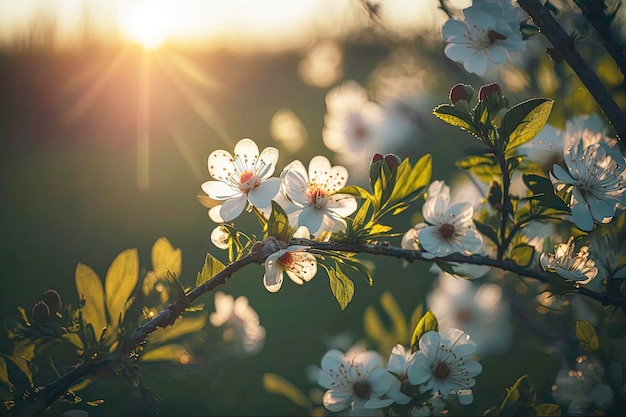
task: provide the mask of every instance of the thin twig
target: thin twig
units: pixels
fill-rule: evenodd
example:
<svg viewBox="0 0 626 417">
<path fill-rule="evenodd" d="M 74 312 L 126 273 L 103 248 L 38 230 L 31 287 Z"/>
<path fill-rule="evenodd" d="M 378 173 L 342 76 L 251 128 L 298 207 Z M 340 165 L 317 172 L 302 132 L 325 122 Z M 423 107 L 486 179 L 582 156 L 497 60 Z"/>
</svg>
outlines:
<svg viewBox="0 0 626 417">
<path fill-rule="evenodd" d="M 518 4 L 529 14 L 540 31 L 563 57 L 591 94 L 614 129 L 619 140 L 626 141 L 626 118 L 610 94 L 597 75 L 585 61 L 576 48 L 574 39 L 568 35 L 550 13 L 548 9 L 543 6 L 539 0 L 518 0 Z"/>
</svg>

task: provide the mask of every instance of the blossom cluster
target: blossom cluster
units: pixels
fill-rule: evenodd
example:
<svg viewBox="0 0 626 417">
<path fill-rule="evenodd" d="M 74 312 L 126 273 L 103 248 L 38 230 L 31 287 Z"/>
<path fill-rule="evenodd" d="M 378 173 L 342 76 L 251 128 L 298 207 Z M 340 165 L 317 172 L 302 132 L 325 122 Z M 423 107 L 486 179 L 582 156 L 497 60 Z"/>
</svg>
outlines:
<svg viewBox="0 0 626 417">
<path fill-rule="evenodd" d="M 331 411 L 338 412 L 347 408 L 358 409 L 378 409 L 396 405 L 411 407 L 411 415 L 422 415 L 439 414 L 444 408 L 444 401 L 451 395 L 456 395 L 462 405 L 472 404 L 473 400 L 474 377 L 481 373 L 483 367 L 472 358 L 477 346 L 468 334 L 458 329 L 446 329 L 439 331 L 431 330 L 422 335 L 419 341 L 419 348 L 412 353 L 399 343 L 394 347 L 385 366 L 382 356 L 377 352 L 352 349 L 345 353 L 335 349 L 328 351 L 322 359 L 318 382 L 326 391 L 323 397 L 323 405 Z"/>
</svg>

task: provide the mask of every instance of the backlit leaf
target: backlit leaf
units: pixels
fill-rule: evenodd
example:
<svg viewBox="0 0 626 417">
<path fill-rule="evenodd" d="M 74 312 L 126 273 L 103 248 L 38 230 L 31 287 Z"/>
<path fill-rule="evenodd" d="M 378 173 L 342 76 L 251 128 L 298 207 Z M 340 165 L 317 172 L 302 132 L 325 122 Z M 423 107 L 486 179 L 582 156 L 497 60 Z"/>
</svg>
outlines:
<svg viewBox="0 0 626 417">
<path fill-rule="evenodd" d="M 76 268 L 75 275 L 75 282 L 79 298 L 84 301 L 84 305 L 82 309 L 82 314 L 84 322 L 93 325 L 95 336 L 95 340 L 99 340 L 103 330 L 107 326 L 107 322 L 105 313 L 104 290 L 100 279 L 93 269 L 86 265 L 79 263 Z"/>
<path fill-rule="evenodd" d="M 511 107 L 503 117 L 501 125 L 501 136 L 504 141 L 503 149 L 509 151 L 533 139 L 544 127 L 550 115 L 553 104 L 553 100 L 545 98 L 530 99 Z"/>
<path fill-rule="evenodd" d="M 424 334 L 430 331 L 438 331 L 438 323 L 436 318 L 434 314 L 429 309 L 420 320 L 416 326 L 413 332 L 411 339 L 411 352 L 419 351 L 419 341 Z"/>
<path fill-rule="evenodd" d="M 380 297 L 380 302 L 383 308 L 391 320 L 395 340 L 400 341 L 408 340 L 408 330 L 405 316 L 392 293 L 386 290 Z"/>
<path fill-rule="evenodd" d="M 263 373 L 262 380 L 263 386 L 266 391 L 275 394 L 282 395 L 301 407 L 308 409 L 312 407 L 313 405 L 307 396 L 303 392 L 290 382 L 281 376 L 273 373 Z"/>
<path fill-rule="evenodd" d="M 139 259 L 137 249 L 127 249 L 119 254 L 112 262 L 106 274 L 105 285 L 106 304 L 111 322 L 109 337 L 115 337 L 115 330 L 120 322 L 124 317 L 127 301 L 135 290 L 139 277 Z"/>
<path fill-rule="evenodd" d="M 545 403 L 536 406 L 533 408 L 535 415 L 540 416 L 560 416 L 561 414 L 560 406 L 557 404 L 549 403 Z"/>
<path fill-rule="evenodd" d="M 352 299 L 354 294 L 354 283 L 338 267 L 334 269 L 327 268 L 331 290 L 340 306 L 341 310 L 344 310 Z"/>
<path fill-rule="evenodd" d="M 194 333 L 200 331 L 206 323 L 206 316 L 200 316 L 198 317 L 187 317 L 181 318 L 176 321 L 176 325 L 163 328 L 159 328 L 153 332 L 147 337 L 151 345 L 170 341 L 190 333 Z"/>
<path fill-rule="evenodd" d="M 534 247 L 526 244 L 519 244 L 512 249 L 510 253 L 510 257 L 516 264 L 520 266 L 525 267 L 529 265 L 532 259 L 535 252 Z"/>
<path fill-rule="evenodd" d="M 433 110 L 433 114 L 437 116 L 440 119 L 449 124 L 474 133 L 473 123 L 469 115 L 459 110 L 453 106 L 444 104 L 438 106 Z"/>
<path fill-rule="evenodd" d="M 140 360 L 144 362 L 171 362 L 180 363 L 182 356 L 188 354 L 187 350 L 182 345 L 176 344 L 168 344 L 166 345 L 157 347 L 149 350 L 141 354 Z"/>
<path fill-rule="evenodd" d="M 271 201 L 272 209 L 267 225 L 267 230 L 268 236 L 272 236 L 279 240 L 286 241 L 290 239 L 291 235 L 288 217 L 283 208 L 273 200 Z"/>
<path fill-rule="evenodd" d="M 596 332 L 593 326 L 589 321 L 585 320 L 578 320 L 575 325 L 576 336 L 579 341 L 581 348 L 590 353 L 599 350 L 599 340 Z"/>
<path fill-rule="evenodd" d="M 201 272 L 197 273 L 196 287 L 200 286 L 205 282 L 209 280 L 224 269 L 225 269 L 225 265 L 212 255 L 207 253 L 203 267 Z"/>
<path fill-rule="evenodd" d="M 151 256 L 152 260 L 152 268 L 157 277 L 164 277 L 168 271 L 179 277 L 182 269 L 182 254 L 179 248 L 175 249 L 165 237 L 160 237 L 155 243 L 152 248 Z"/>
</svg>

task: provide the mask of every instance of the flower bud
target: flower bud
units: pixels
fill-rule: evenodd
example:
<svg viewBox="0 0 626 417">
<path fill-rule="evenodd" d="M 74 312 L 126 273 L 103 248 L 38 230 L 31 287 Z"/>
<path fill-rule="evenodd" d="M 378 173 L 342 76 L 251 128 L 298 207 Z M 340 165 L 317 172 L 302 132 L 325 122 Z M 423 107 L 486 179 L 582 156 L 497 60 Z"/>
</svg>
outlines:
<svg viewBox="0 0 626 417">
<path fill-rule="evenodd" d="M 397 155 L 389 153 L 391 154 L 385 154 L 384 159 L 385 163 L 389 169 L 393 172 L 395 172 L 395 171 L 402 161 L 400 157 Z"/>
<path fill-rule="evenodd" d="M 48 321 L 52 318 L 49 306 L 43 301 L 39 301 L 33 306 L 32 313 L 32 318 L 34 322 L 44 322 Z"/>
<path fill-rule="evenodd" d="M 479 92 L 479 101 L 483 101 L 489 97 L 494 97 L 495 99 L 502 98 L 502 93 L 501 89 L 499 85 L 495 83 L 490 83 L 492 84 L 487 84 L 480 87 Z"/>
<path fill-rule="evenodd" d="M 383 155 L 379 153 L 377 153 L 373 155 L 372 159 L 371 164 L 381 161 L 384 159 Z"/>
<path fill-rule="evenodd" d="M 211 233 L 211 240 L 214 245 L 218 248 L 224 250 L 228 249 L 229 246 L 230 234 L 229 230 L 225 227 L 221 225 L 216 226 Z"/>
<path fill-rule="evenodd" d="M 60 311 L 62 307 L 62 300 L 58 292 L 54 289 L 50 289 L 45 291 L 42 298 L 45 303 L 49 307 L 50 311 L 54 313 Z"/>
<path fill-rule="evenodd" d="M 474 93 L 474 89 L 469 85 L 459 83 L 452 87 L 449 93 L 449 99 L 453 106 L 457 106 L 457 102 L 465 100 L 466 104 L 473 98 Z"/>
</svg>

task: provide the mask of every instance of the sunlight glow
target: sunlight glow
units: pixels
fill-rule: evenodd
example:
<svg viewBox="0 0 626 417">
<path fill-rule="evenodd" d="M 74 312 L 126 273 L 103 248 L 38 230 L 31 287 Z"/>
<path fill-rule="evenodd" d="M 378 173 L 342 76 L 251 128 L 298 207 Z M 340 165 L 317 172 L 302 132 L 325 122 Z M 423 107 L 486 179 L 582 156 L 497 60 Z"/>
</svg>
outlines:
<svg viewBox="0 0 626 417">
<path fill-rule="evenodd" d="M 150 50 L 159 48 L 170 35 L 172 30 L 172 12 L 171 7 L 168 7 L 168 3 L 152 0 L 154 1 L 144 1 L 129 4 L 123 11 L 121 22 L 123 31 L 126 36 L 142 45 L 145 49 Z"/>
</svg>

